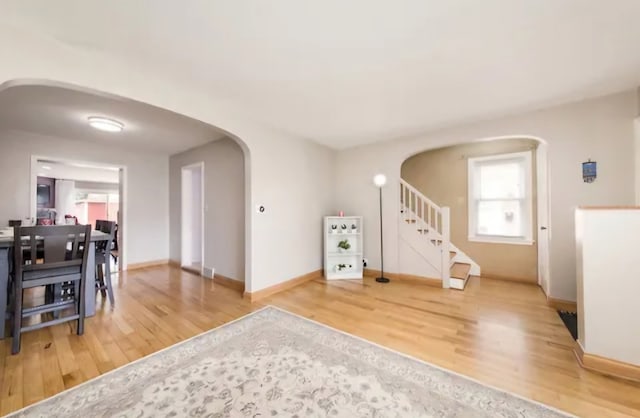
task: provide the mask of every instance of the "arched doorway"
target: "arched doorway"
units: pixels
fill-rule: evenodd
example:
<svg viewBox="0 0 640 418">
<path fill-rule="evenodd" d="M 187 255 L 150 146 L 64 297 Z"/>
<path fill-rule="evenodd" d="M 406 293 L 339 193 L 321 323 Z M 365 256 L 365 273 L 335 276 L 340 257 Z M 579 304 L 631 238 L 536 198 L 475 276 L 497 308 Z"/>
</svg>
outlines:
<svg viewBox="0 0 640 418">
<path fill-rule="evenodd" d="M 402 180 L 440 206 L 449 208 L 451 219 L 450 231 L 452 244 L 456 246 L 451 256 L 470 264 L 475 261 L 481 269 L 483 276 L 537 283 L 548 293 L 550 277 L 548 245 L 549 237 L 549 192 L 547 150 L 547 143 L 540 138 L 523 135 L 514 135 L 482 139 L 414 153 L 403 161 L 400 168 Z M 473 223 L 478 214 L 473 212 L 479 200 L 473 190 L 473 162 L 483 161 L 483 167 L 490 163 L 495 167 L 494 159 L 516 157 L 517 152 L 530 160 L 531 182 L 526 196 L 531 209 L 522 211 L 523 217 L 530 216 L 530 222 L 521 222 L 517 200 L 499 202 L 496 196 L 493 203 L 482 202 L 483 223 L 492 222 L 495 237 L 485 230 L 474 236 L 478 229 Z M 415 275 L 417 260 L 403 256 L 403 239 L 399 238 L 399 268 Z M 487 211 L 492 205 L 515 205 L 509 211 L 496 208 L 493 212 Z M 519 227 L 526 224 L 522 231 L 514 231 L 515 223 Z M 401 221 L 399 233 L 405 228 Z M 512 231 L 499 229 L 509 227 Z"/>
<path fill-rule="evenodd" d="M 0 95 L 9 99 L 13 106 L 4 106 L 12 113 L 6 118 L 14 121 L 15 125 L 2 123 L 3 129 L 24 132 L 14 137 L 30 136 L 28 142 L 39 150 L 37 155 L 78 163 L 117 167 L 122 169 L 121 195 L 119 215 L 121 266 L 155 263 L 170 258 L 171 228 L 172 218 L 167 203 L 169 199 L 168 159 L 171 155 L 215 140 L 224 139 L 235 146 L 240 157 L 241 184 L 239 193 L 243 197 L 239 215 L 243 228 L 242 234 L 241 263 L 243 267 L 243 279 L 250 280 L 250 220 L 251 212 L 248 208 L 250 192 L 250 160 L 248 146 L 236 136 L 222 129 L 165 109 L 105 92 L 54 81 L 32 80 L 14 80 L 0 85 Z M 99 134 L 87 128 L 87 115 L 113 116 L 124 123 L 124 134 L 116 135 Z M 15 208 L 7 209 L 27 218 L 30 196 L 19 187 Z M 16 161 L 30 160 L 28 156 L 16 155 Z M 14 149 L 28 153 L 27 146 Z M 21 112 L 27 108 L 35 111 Z M 144 230 L 150 232 L 146 239 Z"/>
</svg>

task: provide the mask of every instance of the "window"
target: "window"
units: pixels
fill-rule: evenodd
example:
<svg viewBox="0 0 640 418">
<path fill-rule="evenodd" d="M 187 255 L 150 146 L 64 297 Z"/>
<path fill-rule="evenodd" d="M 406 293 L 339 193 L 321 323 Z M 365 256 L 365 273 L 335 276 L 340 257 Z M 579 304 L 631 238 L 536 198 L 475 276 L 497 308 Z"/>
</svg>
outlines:
<svg viewBox="0 0 640 418">
<path fill-rule="evenodd" d="M 469 158 L 468 163 L 469 199 L 469 240 L 474 241 L 521 244 L 532 244 L 532 171 L 531 152 L 516 153 L 497 155 L 487 157 Z"/>
</svg>

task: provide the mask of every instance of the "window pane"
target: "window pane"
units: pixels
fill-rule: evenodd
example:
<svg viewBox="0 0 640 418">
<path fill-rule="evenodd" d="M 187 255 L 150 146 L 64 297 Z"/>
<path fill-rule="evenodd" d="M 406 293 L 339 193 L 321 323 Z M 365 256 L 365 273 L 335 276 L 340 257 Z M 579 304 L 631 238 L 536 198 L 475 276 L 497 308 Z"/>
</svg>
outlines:
<svg viewBox="0 0 640 418">
<path fill-rule="evenodd" d="M 521 237 L 525 235 L 523 229 L 522 221 L 523 217 L 522 210 L 522 202 L 518 200 L 507 200 L 503 201 L 478 201 L 477 216 L 477 229 L 476 233 L 479 235 L 486 235 L 512 237 Z"/>
<path fill-rule="evenodd" d="M 483 199 L 519 199 L 525 197 L 525 188 L 524 161 L 505 160 L 507 161 L 495 161 L 490 163 L 480 164 L 477 167 L 477 177 L 479 193 L 476 198 Z"/>
</svg>

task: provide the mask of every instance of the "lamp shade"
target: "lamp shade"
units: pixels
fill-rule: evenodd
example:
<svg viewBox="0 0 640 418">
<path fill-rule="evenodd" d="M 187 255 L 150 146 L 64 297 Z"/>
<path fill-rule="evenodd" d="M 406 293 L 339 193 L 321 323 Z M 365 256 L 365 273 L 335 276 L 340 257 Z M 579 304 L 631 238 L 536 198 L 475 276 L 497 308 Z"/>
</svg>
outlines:
<svg viewBox="0 0 640 418">
<path fill-rule="evenodd" d="M 386 176 L 383 174 L 376 174 L 373 179 L 373 184 L 374 182 L 375 186 L 380 188 L 384 186 L 386 184 L 387 180 Z"/>
</svg>

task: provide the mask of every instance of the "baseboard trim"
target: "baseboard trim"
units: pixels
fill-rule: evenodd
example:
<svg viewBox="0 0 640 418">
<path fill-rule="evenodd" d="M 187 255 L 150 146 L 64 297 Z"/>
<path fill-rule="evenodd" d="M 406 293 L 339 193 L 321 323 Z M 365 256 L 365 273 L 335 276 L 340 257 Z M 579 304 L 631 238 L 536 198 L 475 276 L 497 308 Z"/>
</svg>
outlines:
<svg viewBox="0 0 640 418">
<path fill-rule="evenodd" d="M 513 282 L 517 283 L 530 284 L 537 285 L 537 278 L 530 279 L 526 278 L 510 276 L 505 276 L 493 274 L 489 273 L 490 274 L 484 274 L 484 273 L 479 276 L 482 278 L 505 281 Z"/>
<path fill-rule="evenodd" d="M 560 310 L 570 312 L 577 312 L 577 302 L 553 298 L 547 296 L 547 305 L 555 309 L 556 310 Z"/>
<path fill-rule="evenodd" d="M 380 277 L 381 273 L 381 271 L 380 270 L 368 269 L 364 269 L 363 271 L 363 275 L 365 276 L 376 277 Z M 400 279 L 399 278 L 399 273 L 384 272 L 384 277 L 394 280 Z"/>
<path fill-rule="evenodd" d="M 434 287 L 442 288 L 442 280 L 430 277 L 414 275 L 402 273 L 386 273 L 385 271 L 384 276 L 392 280 L 404 281 L 414 283 L 421 284 Z M 364 276 L 376 277 L 380 277 L 380 270 L 366 269 L 364 271 Z"/>
<path fill-rule="evenodd" d="M 280 283 L 260 290 L 255 292 L 244 292 L 243 297 L 253 303 L 259 300 L 278 293 L 288 290 L 306 282 L 323 277 L 323 270 L 318 270 L 311 272 Z"/>
<path fill-rule="evenodd" d="M 588 353 L 585 353 L 580 343 L 576 342 L 574 349 L 574 354 L 580 366 L 585 369 L 602 374 L 636 382 L 640 382 L 640 366 L 635 365 Z"/>
<path fill-rule="evenodd" d="M 413 283 L 423 284 L 429 286 L 440 288 L 442 288 L 442 280 L 429 277 L 420 276 L 407 274 L 399 274 L 397 279 L 401 281 L 405 281 Z"/>
<path fill-rule="evenodd" d="M 127 271 L 135 270 L 140 269 L 159 266 L 164 265 L 170 264 L 170 262 L 167 258 L 162 260 L 156 260 L 138 263 L 131 263 L 127 265 Z"/>
<path fill-rule="evenodd" d="M 236 290 L 243 293 L 245 289 L 245 282 L 237 280 L 215 273 L 213 279 L 214 283 L 226 287 Z"/>
</svg>

